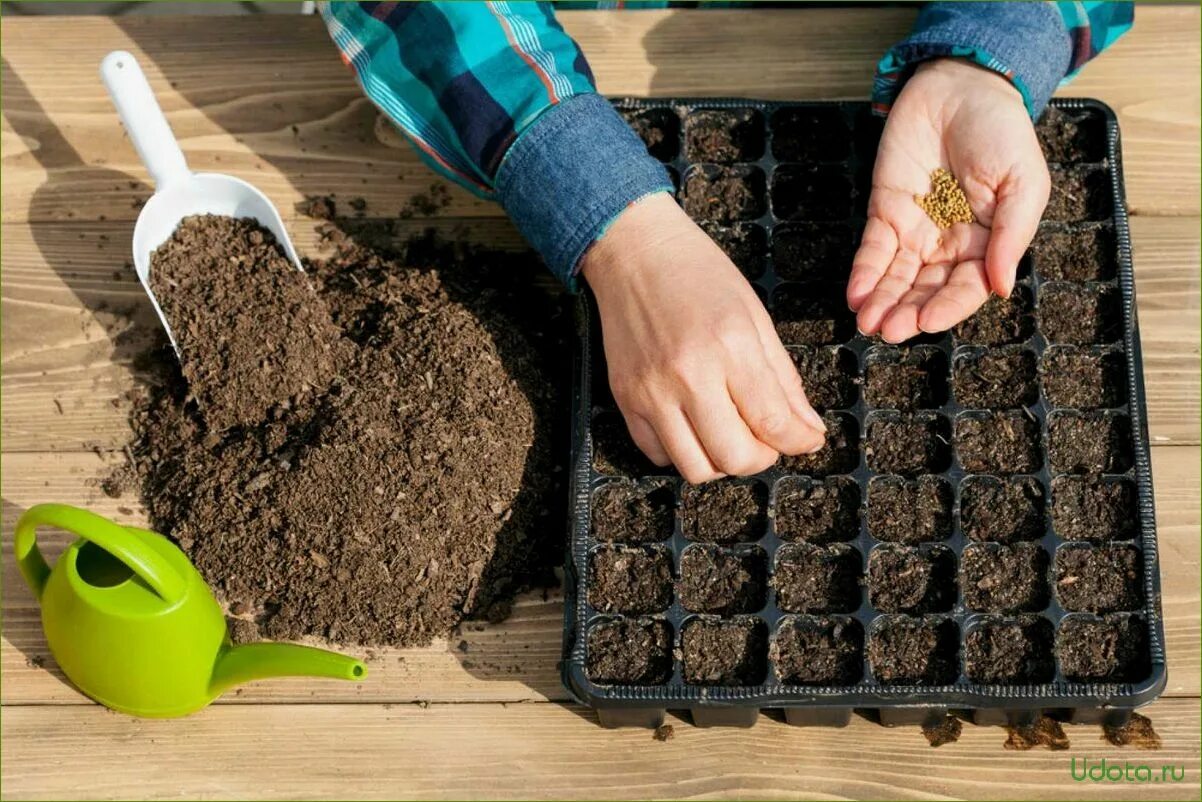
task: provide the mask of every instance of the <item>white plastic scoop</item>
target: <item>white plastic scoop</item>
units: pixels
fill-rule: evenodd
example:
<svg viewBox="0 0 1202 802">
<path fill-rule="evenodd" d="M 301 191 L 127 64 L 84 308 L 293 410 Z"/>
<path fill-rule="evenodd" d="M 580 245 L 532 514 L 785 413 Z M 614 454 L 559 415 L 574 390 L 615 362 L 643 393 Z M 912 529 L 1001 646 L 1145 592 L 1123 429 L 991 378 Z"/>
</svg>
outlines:
<svg viewBox="0 0 1202 802">
<path fill-rule="evenodd" d="M 127 132 L 155 185 L 155 193 L 141 210 L 133 233 L 133 261 L 138 276 L 156 311 L 178 357 L 179 347 L 150 284 L 151 253 L 169 238 L 183 218 L 190 215 L 205 214 L 252 218 L 273 234 L 297 269 L 304 271 L 277 210 L 264 194 L 248 183 L 232 176 L 208 173 L 192 173 L 178 144 L 136 59 L 125 50 L 108 53 L 101 63 L 101 76 Z"/>
</svg>

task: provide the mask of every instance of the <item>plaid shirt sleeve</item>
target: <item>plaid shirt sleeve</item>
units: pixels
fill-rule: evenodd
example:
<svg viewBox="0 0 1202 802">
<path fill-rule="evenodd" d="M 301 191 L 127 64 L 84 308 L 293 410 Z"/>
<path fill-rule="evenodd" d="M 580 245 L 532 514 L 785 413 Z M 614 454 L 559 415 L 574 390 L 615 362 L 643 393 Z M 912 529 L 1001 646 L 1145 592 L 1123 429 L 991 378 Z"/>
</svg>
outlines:
<svg viewBox="0 0 1202 802">
<path fill-rule="evenodd" d="M 940 57 L 963 57 L 1005 76 L 1019 90 L 1030 115 L 1037 118 L 1057 87 L 1073 77 L 1083 66 L 1131 28 L 1134 15 L 1132 2 L 933 2 L 924 6 L 909 36 L 892 48 L 879 62 L 873 88 L 873 105 L 877 113 L 886 113 L 917 63 Z"/>
</svg>

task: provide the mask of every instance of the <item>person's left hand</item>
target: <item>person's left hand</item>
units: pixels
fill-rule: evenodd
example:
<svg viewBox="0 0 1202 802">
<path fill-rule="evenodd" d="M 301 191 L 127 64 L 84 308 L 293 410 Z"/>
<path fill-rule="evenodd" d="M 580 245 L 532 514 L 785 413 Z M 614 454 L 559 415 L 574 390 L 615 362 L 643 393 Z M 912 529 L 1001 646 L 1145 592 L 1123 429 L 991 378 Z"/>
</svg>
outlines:
<svg viewBox="0 0 1202 802">
<path fill-rule="evenodd" d="M 1019 92 L 1002 76 L 966 62 L 945 58 L 921 64 L 903 88 L 886 121 L 874 169 L 867 224 L 848 281 L 847 299 L 862 334 L 880 334 L 886 341 L 897 343 L 923 332 L 944 331 L 971 315 L 988 299 L 990 291 L 1007 298 L 1013 289 L 1019 262 L 1034 235 L 1049 196 L 1050 182 L 1047 166 Z M 939 230 L 914 199 L 930 191 L 930 174 L 941 166 L 957 178 L 978 221 Z"/>
</svg>

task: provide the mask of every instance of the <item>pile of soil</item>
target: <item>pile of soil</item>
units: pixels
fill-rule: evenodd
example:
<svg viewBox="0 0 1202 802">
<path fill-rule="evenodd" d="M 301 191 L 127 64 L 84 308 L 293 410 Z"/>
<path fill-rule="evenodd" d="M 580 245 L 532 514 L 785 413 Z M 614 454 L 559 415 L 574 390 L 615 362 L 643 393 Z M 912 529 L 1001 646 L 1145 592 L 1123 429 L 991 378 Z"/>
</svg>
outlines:
<svg viewBox="0 0 1202 802">
<path fill-rule="evenodd" d="M 877 681 L 886 685 L 946 685 L 954 681 L 958 674 L 958 629 L 955 623 L 946 619 L 916 618 L 899 615 L 882 618 L 873 629 L 869 637 L 867 653 L 872 674 Z"/>
<path fill-rule="evenodd" d="M 962 733 L 962 721 L 954 715 L 946 715 L 941 719 L 935 722 L 928 722 L 921 725 L 922 732 L 929 745 L 934 748 L 958 741 Z"/>
<path fill-rule="evenodd" d="M 1047 552 L 1037 544 L 1024 542 L 1008 546 L 995 544 L 977 544 L 966 546 L 961 559 L 962 590 L 966 606 L 975 611 L 1001 613 L 1032 612 L 1041 610 L 1047 605 L 1050 595 L 1047 578 L 1049 560 Z"/>
<path fill-rule="evenodd" d="M 755 161 L 763 154 L 764 142 L 762 113 L 752 109 L 734 109 L 730 110 L 703 110 L 694 112 L 687 117 L 685 123 L 686 159 L 691 162 L 729 163 Z"/>
<path fill-rule="evenodd" d="M 812 162 L 817 161 L 842 161 L 850 155 L 852 134 L 839 109 L 832 108 L 784 108 L 775 112 L 771 118 L 772 148 L 773 154 L 778 161 Z"/>
<path fill-rule="evenodd" d="M 1111 342 L 1118 338 L 1121 324 L 1121 312 L 1118 294 L 1112 286 L 1091 286 L 1068 284 L 1052 284 L 1040 288 L 1038 310 L 1039 328 L 1049 342 L 1075 344 L 1102 344 Z"/>
<path fill-rule="evenodd" d="M 1121 353 L 1112 351 L 1099 353 L 1073 346 L 1064 346 L 1048 350 L 1044 355 L 1040 365 L 1040 377 L 1046 399 L 1052 406 L 1085 409 L 1119 406 L 1125 399 L 1124 361 Z"/>
<path fill-rule="evenodd" d="M 598 548 L 590 557 L 588 592 L 589 604 L 599 611 L 635 615 L 663 611 L 670 605 L 672 600 L 672 562 L 670 553 L 661 548 L 614 545 Z"/>
<path fill-rule="evenodd" d="M 1033 305 L 1029 289 L 1017 285 L 1009 298 L 1004 299 L 996 295 L 991 295 L 978 311 L 952 329 L 954 339 L 959 343 L 982 345 L 1000 345 L 1018 343 L 1027 340 L 1034 332 Z"/>
<path fill-rule="evenodd" d="M 1083 546 L 1067 545 L 1058 550 L 1056 556 L 1056 593 L 1061 606 L 1068 611 L 1103 613 L 1134 610 L 1141 606 L 1142 557 L 1139 549 L 1129 545 L 1116 544 L 1096 546 Z"/>
<path fill-rule="evenodd" d="M 943 540 L 951 534 L 953 493 L 949 483 L 937 476 L 922 476 L 915 480 L 887 476 L 874 478 L 869 482 L 867 515 L 869 535 L 878 540 L 910 544 Z"/>
<path fill-rule="evenodd" d="M 1163 747 L 1162 739 L 1154 729 L 1150 720 L 1145 716 L 1133 712 L 1127 722 L 1121 726 L 1103 725 L 1103 738 L 1112 745 L 1120 747 L 1131 746 L 1141 749 L 1157 750 Z"/>
<path fill-rule="evenodd" d="M 1070 616 L 1061 623 L 1057 634 L 1056 649 L 1062 672 L 1070 682 L 1135 682 L 1147 677 L 1150 669 L 1146 630 L 1142 622 L 1134 616 L 1113 615 L 1098 619 L 1081 616 Z"/>
<path fill-rule="evenodd" d="M 850 350 L 836 346 L 815 347 L 811 346 L 794 346 L 787 349 L 797 369 L 808 399 L 815 409 L 821 412 L 833 408 L 849 408 L 855 403 L 858 383 L 858 368 L 855 356 Z"/>
<path fill-rule="evenodd" d="M 1129 469 L 1133 461 L 1130 421 L 1126 416 L 1097 413 L 1059 412 L 1050 417 L 1048 427 L 1048 454 L 1054 472 L 1077 473 L 1120 473 Z"/>
<path fill-rule="evenodd" d="M 861 555 L 856 549 L 841 543 L 826 546 L 799 543 L 783 545 L 777 553 L 772 583 L 777 595 L 777 605 L 783 611 L 797 613 L 830 613 L 851 612 L 860 606 Z"/>
<path fill-rule="evenodd" d="M 781 226 L 775 229 L 772 236 L 772 250 L 774 270 L 780 280 L 811 280 L 844 281 L 849 274 L 854 250 L 851 230 L 844 226 L 791 224 Z"/>
<path fill-rule="evenodd" d="M 766 599 L 767 575 L 766 554 L 759 548 L 734 550 L 703 546 L 691 546 L 680 557 L 680 578 L 677 591 L 682 608 L 694 612 L 727 615 L 756 612 L 763 607 Z"/>
<path fill-rule="evenodd" d="M 874 407 L 907 411 L 941 406 L 947 399 L 947 359 L 938 349 L 919 347 L 911 348 L 879 347 L 871 352 L 866 363 L 864 383 L 864 396 L 867 403 Z"/>
<path fill-rule="evenodd" d="M 709 221 L 701 220 L 698 224 L 726 254 L 746 278 L 753 281 L 763 273 L 767 248 L 767 236 L 763 227 L 750 223 L 739 223 L 729 226 L 725 226 Z"/>
<path fill-rule="evenodd" d="M 806 345 L 832 345 L 844 343 L 855 334 L 855 317 L 841 298 L 841 290 L 834 286 L 792 285 L 786 284 L 777 288 L 772 295 L 771 315 L 778 335 L 785 346 Z"/>
<path fill-rule="evenodd" d="M 950 426 L 943 416 L 931 412 L 903 413 L 884 412 L 875 414 L 868 423 L 864 451 L 867 465 L 876 472 L 909 475 L 943 472 L 950 464 Z"/>
<path fill-rule="evenodd" d="M 636 543 L 663 541 L 672 536 L 674 527 L 675 492 L 668 480 L 653 480 L 637 484 L 625 478 L 605 483 L 595 492 L 592 503 L 591 534 L 596 540 Z"/>
<path fill-rule="evenodd" d="M 719 482 L 686 486 L 682 493 L 680 511 L 683 533 L 689 540 L 722 543 L 758 540 L 764 533 L 767 523 L 768 489 L 761 481 Z"/>
<path fill-rule="evenodd" d="M 987 476 L 973 476 L 964 480 L 961 485 L 960 518 L 963 531 L 969 539 L 980 542 L 991 541 L 1005 543 L 1038 539 L 1045 533 L 1045 507 L 1043 485 L 1031 477 L 1002 478 Z"/>
<path fill-rule="evenodd" d="M 644 618 L 640 619 L 626 618 L 601 622 L 588 629 L 586 648 L 586 672 L 591 681 L 600 684 L 658 685 L 667 682 L 672 673 L 673 659 L 671 626 L 664 621 Z"/>
<path fill-rule="evenodd" d="M 1125 539 L 1134 535 L 1137 528 L 1135 487 L 1130 481 L 1105 482 L 1079 476 L 1063 476 L 1053 479 L 1051 515 L 1053 530 L 1063 540 L 1105 541 Z"/>
<path fill-rule="evenodd" d="M 694 220 L 709 220 L 724 224 L 758 218 L 765 213 L 765 179 L 763 173 L 758 167 L 739 165 L 729 167 L 706 164 L 695 166 L 688 171 L 684 181 L 683 198 L 683 210 Z"/>
<path fill-rule="evenodd" d="M 666 109 L 648 109 L 621 112 L 622 116 L 644 143 L 652 156 L 663 162 L 671 161 L 676 157 L 679 147 L 680 124 L 678 116 Z"/>
<path fill-rule="evenodd" d="M 986 684 L 1037 684 L 1051 681 L 1055 672 L 1055 663 L 1052 651 L 1054 632 L 1050 621 L 1037 615 L 1013 619 L 988 619 L 969 631 L 965 639 L 965 654 L 966 674 L 972 682 Z"/>
<path fill-rule="evenodd" d="M 825 543 L 850 540 L 859 533 L 860 490 L 857 483 L 848 477 L 833 477 L 820 482 L 804 477 L 785 477 L 777 484 L 774 517 L 776 535 L 784 540 L 802 540 L 814 543 Z"/>
<path fill-rule="evenodd" d="M 863 629 L 855 619 L 797 616 L 785 618 L 777 628 L 770 647 L 770 654 L 778 679 L 785 685 L 852 685 L 860 681 L 863 671 Z"/>
<path fill-rule="evenodd" d="M 977 473 L 1030 473 L 1039 469 L 1042 463 L 1040 444 L 1040 425 L 1024 411 L 1011 411 L 959 417 L 956 422 L 956 445 L 959 461 L 966 471 Z"/>
<path fill-rule="evenodd" d="M 955 558 L 950 549 L 940 546 L 917 548 L 904 546 L 882 545 L 869 554 L 868 577 L 870 604 L 881 612 L 930 613 L 950 610 L 956 599 L 955 574 Z"/>
<path fill-rule="evenodd" d="M 1041 746 L 1053 751 L 1069 750 L 1071 744 L 1060 722 L 1046 715 L 1041 715 L 1032 724 L 1006 726 L 1007 737 L 1003 744 L 1004 749 L 1018 751 L 1027 751 Z"/>
<path fill-rule="evenodd" d="M 1087 281 L 1112 279 L 1116 273 L 1117 263 L 1117 248 L 1113 230 L 1106 225 L 1086 228 L 1042 228 L 1036 235 L 1028 250 L 1032 268 L 1045 280 Z"/>
<path fill-rule="evenodd" d="M 754 618 L 739 618 L 728 620 L 697 618 L 686 623 L 682 632 L 681 655 L 684 681 L 689 684 L 716 686 L 753 686 L 763 683 L 767 670 L 767 631 L 762 622 Z"/>
<path fill-rule="evenodd" d="M 957 400 L 963 407 L 983 409 L 1004 409 L 1032 405 L 1038 400 L 1038 387 L 1036 381 L 1036 358 L 1034 352 L 1024 348 L 1010 346 L 962 355 L 956 359 L 953 377 L 954 392 Z"/>
<path fill-rule="evenodd" d="M 803 221 L 844 221 L 852 215 L 854 188 L 842 165 L 810 164 L 785 164 L 777 167 L 773 173 L 770 191 L 773 214 L 780 220 Z"/>
<path fill-rule="evenodd" d="M 859 461 L 858 440 L 858 426 L 854 417 L 846 414 L 829 412 L 822 416 L 827 429 L 825 445 L 813 454 L 791 455 L 782 456 L 778 463 L 785 471 L 819 477 L 849 473 L 857 467 Z"/>
</svg>

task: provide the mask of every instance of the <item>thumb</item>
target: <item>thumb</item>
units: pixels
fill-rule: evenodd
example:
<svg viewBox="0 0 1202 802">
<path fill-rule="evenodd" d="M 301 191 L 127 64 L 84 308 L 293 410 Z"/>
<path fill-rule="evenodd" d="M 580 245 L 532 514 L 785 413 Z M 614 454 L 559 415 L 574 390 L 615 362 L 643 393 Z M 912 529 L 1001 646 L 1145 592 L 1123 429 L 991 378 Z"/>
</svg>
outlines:
<svg viewBox="0 0 1202 802">
<path fill-rule="evenodd" d="M 985 270 L 992 291 L 1003 298 L 1009 297 L 1014 287 L 1019 262 L 1034 236 L 1048 199 L 1050 183 L 1045 165 L 1041 165 L 1039 178 L 1020 178 L 1009 181 L 999 191 L 985 259 Z"/>
</svg>

